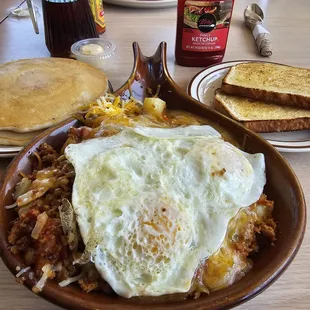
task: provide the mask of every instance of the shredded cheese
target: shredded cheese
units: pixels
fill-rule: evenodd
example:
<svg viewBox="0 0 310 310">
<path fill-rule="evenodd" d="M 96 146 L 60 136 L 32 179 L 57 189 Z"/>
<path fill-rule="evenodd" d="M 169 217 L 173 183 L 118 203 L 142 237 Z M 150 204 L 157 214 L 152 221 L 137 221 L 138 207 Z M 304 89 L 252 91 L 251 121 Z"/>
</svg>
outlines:
<svg viewBox="0 0 310 310">
<path fill-rule="evenodd" d="M 63 264 L 59 263 L 55 266 L 53 266 L 49 264 L 47 264 L 42 267 L 43 274 L 39 281 L 38 281 L 34 287 L 32 287 L 32 291 L 35 293 L 37 293 L 41 292 L 48 279 L 51 279 L 55 277 L 55 273 L 56 271 L 60 271 L 62 267 L 62 265 Z"/>
<path fill-rule="evenodd" d="M 61 287 L 64 287 L 70 285 L 70 284 L 75 282 L 81 279 L 82 277 L 82 273 L 74 277 L 70 277 L 64 280 L 57 284 Z"/>
<path fill-rule="evenodd" d="M 14 202 L 13 204 L 5 206 L 5 210 L 6 208 L 7 210 L 15 208 L 17 206 L 17 202 Z"/>
<path fill-rule="evenodd" d="M 31 267 L 29 266 L 27 267 L 26 267 L 22 269 L 16 274 L 16 278 L 20 277 L 23 273 L 27 272 Z"/>
<path fill-rule="evenodd" d="M 116 97 L 111 94 L 107 94 L 104 96 L 100 97 L 97 101 L 90 104 L 87 112 L 84 118 L 87 118 L 93 115 L 99 116 L 103 115 L 110 116 L 120 116 L 126 112 L 134 112 L 142 106 L 143 104 L 139 101 L 132 97 L 126 100 L 123 99 L 119 96 Z"/>
<path fill-rule="evenodd" d="M 46 265 L 44 265 L 42 269 L 43 273 L 42 277 L 40 279 L 32 289 L 32 290 L 34 293 L 38 293 L 41 292 L 48 278 L 53 278 L 55 275 L 52 269 L 52 265 L 48 264 Z"/>
</svg>

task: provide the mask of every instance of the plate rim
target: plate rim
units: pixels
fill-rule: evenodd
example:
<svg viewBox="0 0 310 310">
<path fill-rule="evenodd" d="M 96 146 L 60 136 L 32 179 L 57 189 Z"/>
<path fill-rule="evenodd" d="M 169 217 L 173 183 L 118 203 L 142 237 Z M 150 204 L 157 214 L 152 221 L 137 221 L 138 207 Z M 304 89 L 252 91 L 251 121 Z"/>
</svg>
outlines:
<svg viewBox="0 0 310 310">
<path fill-rule="evenodd" d="M 202 103 L 199 99 L 198 91 L 201 84 L 205 78 L 211 75 L 215 72 L 224 69 L 228 68 L 232 66 L 240 63 L 255 62 L 269 63 L 290 66 L 285 64 L 276 62 L 257 60 L 247 60 L 243 59 L 239 60 L 227 61 L 211 65 L 201 70 L 192 77 L 187 86 L 186 90 L 188 95 Z M 275 147 L 278 151 L 283 152 L 297 153 L 302 152 L 310 152 L 310 139 L 305 140 L 293 141 L 284 141 L 274 140 L 274 138 L 270 139 L 264 139 Z M 293 145 L 296 144 L 304 144 L 308 142 L 308 144 L 304 145 Z M 196 83 L 198 83 L 196 87 Z"/>
<path fill-rule="evenodd" d="M 16 156 L 24 147 L 22 146 L 11 146 L 1 145 L 0 148 L 0 158 L 11 158 Z"/>
<path fill-rule="evenodd" d="M 5 145 L 0 145 L 0 153 L 7 153 L 21 151 L 19 150 L 23 149 L 23 146 Z"/>
</svg>

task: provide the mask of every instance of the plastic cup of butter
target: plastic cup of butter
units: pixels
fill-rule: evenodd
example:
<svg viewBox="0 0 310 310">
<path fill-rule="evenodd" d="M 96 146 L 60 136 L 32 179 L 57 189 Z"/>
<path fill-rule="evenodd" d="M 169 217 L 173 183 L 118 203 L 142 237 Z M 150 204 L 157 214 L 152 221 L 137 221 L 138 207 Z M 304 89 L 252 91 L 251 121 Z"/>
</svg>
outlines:
<svg viewBox="0 0 310 310">
<path fill-rule="evenodd" d="M 74 43 L 71 47 L 71 51 L 77 60 L 90 64 L 92 66 L 102 70 L 108 72 L 114 62 L 110 60 L 116 52 L 116 47 L 115 43 L 109 40 L 101 38 L 92 38 L 88 39 L 85 39 Z"/>
</svg>

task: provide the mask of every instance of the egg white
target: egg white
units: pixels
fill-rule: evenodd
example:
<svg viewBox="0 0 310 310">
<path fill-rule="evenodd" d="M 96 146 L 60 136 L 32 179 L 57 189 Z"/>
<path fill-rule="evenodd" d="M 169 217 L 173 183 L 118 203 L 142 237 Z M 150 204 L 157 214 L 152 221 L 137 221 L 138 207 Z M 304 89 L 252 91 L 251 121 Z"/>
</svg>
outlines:
<svg viewBox="0 0 310 310">
<path fill-rule="evenodd" d="M 246 207 L 258 200 L 265 184 L 265 167 L 263 154 L 246 154 L 223 140 L 218 132 L 209 126 L 190 126 L 171 129 L 139 128 L 128 128 L 111 137 L 92 139 L 79 144 L 71 144 L 65 150 L 65 154 L 74 166 L 76 174 L 73 188 L 72 201 L 83 240 L 97 269 L 117 294 L 125 297 L 140 296 L 155 296 L 189 291 L 196 268 L 204 259 L 216 252 L 223 241 L 229 220 L 234 217 L 241 207 Z"/>
</svg>

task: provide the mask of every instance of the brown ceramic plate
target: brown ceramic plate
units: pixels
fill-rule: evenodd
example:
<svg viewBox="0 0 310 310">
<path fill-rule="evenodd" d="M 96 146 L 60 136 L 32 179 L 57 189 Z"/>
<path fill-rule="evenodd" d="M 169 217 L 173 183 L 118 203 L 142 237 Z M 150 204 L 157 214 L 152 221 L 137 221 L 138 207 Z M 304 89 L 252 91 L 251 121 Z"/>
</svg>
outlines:
<svg viewBox="0 0 310 310">
<path fill-rule="evenodd" d="M 190 97 L 173 82 L 167 70 L 166 63 L 166 45 L 163 41 L 153 57 L 145 57 L 141 52 L 137 43 L 133 44 L 135 60 L 133 72 L 127 83 L 115 92 L 126 98 L 131 94 L 136 98 L 142 100 L 148 87 L 155 89 L 160 85 L 159 97 L 165 100 L 169 109 L 183 109 L 204 117 L 230 133 L 246 152 L 253 153 L 260 152 L 264 153 L 266 162 L 267 183 L 265 187 L 265 193 L 275 202 L 274 217 L 278 224 L 277 239 L 275 246 L 262 249 L 254 260 L 254 267 L 245 277 L 228 288 L 212 293 L 208 296 L 204 296 L 196 300 L 177 301 L 172 298 L 153 298 L 142 301 L 135 299 L 126 299 L 119 297 L 113 297 L 100 293 L 84 294 L 75 284 L 61 289 L 55 281 L 49 281 L 40 296 L 56 304 L 69 309 L 103 309 L 107 310 L 128 309 L 209 309 L 222 309 L 235 306 L 252 298 L 263 291 L 281 275 L 294 258 L 301 244 L 305 229 L 306 209 L 303 193 L 300 185 L 293 171 L 280 154 L 267 141 L 226 117 L 208 108 Z M 66 133 L 71 126 L 79 126 L 78 122 L 71 119 L 53 128 L 48 129 L 33 141 L 17 156 L 8 169 L 0 194 L 0 245 L 2 259 L 12 273 L 16 275 L 16 266 L 23 266 L 21 259 L 9 251 L 8 236 L 9 223 L 14 217 L 14 211 L 8 211 L 3 207 L 13 203 L 12 194 L 15 185 L 20 179 L 19 172 L 27 173 L 31 171 L 31 154 L 41 143 L 46 142 L 57 148 L 61 146 L 66 138 Z M 26 272 L 24 285 L 29 288 L 35 285 L 34 281 L 29 279 Z"/>
</svg>

